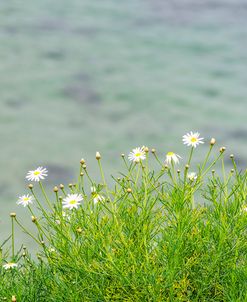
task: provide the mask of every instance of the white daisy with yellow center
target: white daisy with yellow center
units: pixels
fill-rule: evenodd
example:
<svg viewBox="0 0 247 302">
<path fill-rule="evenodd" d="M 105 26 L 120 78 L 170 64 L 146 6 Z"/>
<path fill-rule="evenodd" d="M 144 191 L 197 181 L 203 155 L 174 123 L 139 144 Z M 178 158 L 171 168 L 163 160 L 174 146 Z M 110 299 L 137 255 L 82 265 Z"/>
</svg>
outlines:
<svg viewBox="0 0 247 302">
<path fill-rule="evenodd" d="M 105 200 L 105 198 L 97 192 L 95 187 L 91 187 L 91 192 L 93 199 L 94 203 L 96 203 L 101 202 Z"/>
<path fill-rule="evenodd" d="M 17 266 L 18 268 L 18 264 L 13 262 L 9 262 L 5 264 L 4 263 L 3 268 L 7 270 L 16 268 Z"/>
<path fill-rule="evenodd" d="M 203 142 L 203 138 L 200 138 L 200 133 L 196 132 L 194 134 L 191 130 L 191 132 L 186 134 L 186 135 L 183 136 L 183 143 L 188 146 L 191 146 L 195 148 L 197 147 L 197 145 L 205 143 Z"/>
<path fill-rule="evenodd" d="M 42 180 L 46 177 L 48 172 L 46 168 L 40 167 L 39 167 L 35 170 L 29 171 L 27 174 L 26 179 L 30 181 L 38 181 Z"/>
<path fill-rule="evenodd" d="M 137 162 L 137 163 L 141 161 L 141 160 L 145 160 L 146 156 L 145 152 L 143 147 L 138 147 L 134 149 L 129 153 L 128 158 L 130 161 Z"/>
<path fill-rule="evenodd" d="M 191 181 L 193 181 L 197 179 L 197 174 L 195 172 L 191 172 L 187 174 L 187 178 Z"/>
<path fill-rule="evenodd" d="M 71 210 L 75 208 L 76 209 L 82 204 L 79 202 L 83 200 L 83 198 L 81 194 L 68 194 L 66 198 L 63 199 L 62 205 L 64 209 L 68 209 Z"/>
<path fill-rule="evenodd" d="M 20 196 L 17 202 L 18 205 L 23 205 L 25 207 L 29 205 L 30 204 L 32 204 L 34 199 L 33 196 L 32 196 L 28 194 L 26 195 Z"/>
<path fill-rule="evenodd" d="M 181 157 L 177 154 L 176 154 L 173 152 L 169 152 L 166 154 L 166 158 L 165 162 L 166 164 L 170 164 L 172 163 L 177 164 L 179 163 L 179 159 L 181 159 Z"/>
</svg>

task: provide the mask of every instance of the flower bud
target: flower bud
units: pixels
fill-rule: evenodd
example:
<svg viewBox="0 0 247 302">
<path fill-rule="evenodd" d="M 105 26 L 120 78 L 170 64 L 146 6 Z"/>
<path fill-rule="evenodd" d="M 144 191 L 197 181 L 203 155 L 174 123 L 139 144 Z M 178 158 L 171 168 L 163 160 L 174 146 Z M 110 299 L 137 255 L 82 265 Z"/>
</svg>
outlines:
<svg viewBox="0 0 247 302">
<path fill-rule="evenodd" d="M 82 171 L 80 174 L 81 178 L 84 174 Z"/>
<path fill-rule="evenodd" d="M 215 138 L 211 138 L 210 143 L 211 147 L 212 146 L 216 143 L 216 139 Z"/>
<path fill-rule="evenodd" d="M 220 153 L 224 153 L 226 149 L 225 147 L 221 147 L 220 149 Z"/>
<path fill-rule="evenodd" d="M 234 155 L 232 153 L 230 156 L 231 159 L 234 159 Z"/>
<path fill-rule="evenodd" d="M 82 165 L 85 164 L 85 160 L 82 158 L 80 161 L 81 166 Z"/>
<path fill-rule="evenodd" d="M 33 223 L 36 223 L 37 221 L 37 217 L 33 216 L 31 216 L 31 219 Z"/>
<path fill-rule="evenodd" d="M 86 164 L 83 164 L 82 167 L 85 171 L 87 167 Z"/>
<path fill-rule="evenodd" d="M 11 299 L 12 302 L 16 302 L 17 300 L 16 301 L 16 296 L 13 295 Z"/>
<path fill-rule="evenodd" d="M 64 189 L 64 185 L 62 184 L 59 185 L 59 186 L 62 191 Z"/>
<path fill-rule="evenodd" d="M 131 187 L 130 189 L 129 187 L 127 190 L 127 193 L 131 193 L 132 191 Z"/>
<path fill-rule="evenodd" d="M 143 149 L 145 153 L 148 153 L 149 152 L 149 148 L 148 147 L 144 147 L 144 149 Z"/>
<path fill-rule="evenodd" d="M 59 190 L 57 186 L 56 185 L 53 189 L 53 190 L 55 193 L 59 191 L 57 190 Z"/>
<path fill-rule="evenodd" d="M 100 160 L 101 158 L 101 156 L 99 152 L 96 152 L 96 160 Z"/>
<path fill-rule="evenodd" d="M 76 230 L 77 233 L 80 234 L 82 233 L 82 228 L 78 227 Z"/>
<path fill-rule="evenodd" d="M 156 153 L 156 149 L 152 148 L 151 151 L 153 154 Z"/>
<path fill-rule="evenodd" d="M 68 188 L 72 188 L 73 186 L 73 184 L 71 182 L 68 186 L 70 187 Z"/>
<path fill-rule="evenodd" d="M 10 215 L 11 218 L 15 218 L 16 217 L 16 213 L 15 212 L 11 212 Z"/>
<path fill-rule="evenodd" d="M 124 152 L 123 154 L 122 152 L 121 157 L 124 158 L 125 156 Z"/>
<path fill-rule="evenodd" d="M 29 184 L 28 187 L 31 191 L 33 188 L 33 184 Z"/>
<path fill-rule="evenodd" d="M 190 166 L 188 165 L 190 164 L 186 164 L 185 167 L 186 170 L 188 170 Z"/>
</svg>

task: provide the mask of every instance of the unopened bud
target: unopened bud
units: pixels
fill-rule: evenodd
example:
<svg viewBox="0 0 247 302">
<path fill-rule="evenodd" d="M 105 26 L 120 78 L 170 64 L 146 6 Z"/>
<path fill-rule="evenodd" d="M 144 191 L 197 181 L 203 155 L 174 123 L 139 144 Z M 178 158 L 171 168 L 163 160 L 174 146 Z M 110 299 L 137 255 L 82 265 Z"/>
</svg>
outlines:
<svg viewBox="0 0 247 302">
<path fill-rule="evenodd" d="M 45 241 L 44 243 L 43 239 L 40 243 L 43 245 L 45 245 Z"/>
<path fill-rule="evenodd" d="M 221 147 L 220 149 L 220 153 L 222 153 L 227 149 L 225 147 Z"/>
<path fill-rule="evenodd" d="M 87 167 L 86 164 L 83 164 L 82 167 L 85 171 Z"/>
<path fill-rule="evenodd" d="M 82 165 L 85 164 L 85 160 L 82 158 L 80 161 L 81 166 Z"/>
<path fill-rule="evenodd" d="M 212 146 L 216 143 L 216 139 L 215 138 L 211 138 L 210 143 L 211 147 Z"/>
<path fill-rule="evenodd" d="M 144 147 L 144 149 L 143 149 L 145 153 L 148 153 L 149 152 L 149 148 L 148 147 Z"/>
<path fill-rule="evenodd" d="M 11 218 L 15 218 L 16 217 L 16 213 L 15 212 L 11 212 L 10 215 Z"/>
<path fill-rule="evenodd" d="M 31 191 L 33 188 L 33 184 L 29 184 L 28 187 Z"/>
<path fill-rule="evenodd" d="M 231 169 L 231 173 L 233 174 L 235 172 L 234 169 Z"/>
<path fill-rule="evenodd" d="M 151 151 L 153 154 L 156 153 L 156 149 L 152 148 L 154 149 L 151 149 Z"/>
<path fill-rule="evenodd" d="M 80 174 L 81 178 L 84 174 L 82 171 Z"/>
<path fill-rule="evenodd" d="M 122 179 L 119 177 L 116 179 L 119 181 Z"/>
<path fill-rule="evenodd" d="M 179 175 L 181 171 L 178 169 L 177 172 L 178 176 Z"/>
<path fill-rule="evenodd" d="M 124 152 L 123 154 L 122 152 L 121 157 L 124 158 L 125 156 Z"/>
<path fill-rule="evenodd" d="M 33 216 L 31 216 L 31 219 L 33 223 L 37 222 L 37 217 Z"/>
<path fill-rule="evenodd" d="M 130 189 L 129 187 L 127 190 L 127 193 L 131 193 L 132 191 L 131 187 Z"/>
<path fill-rule="evenodd" d="M 186 170 L 188 170 L 190 166 L 188 165 L 190 164 L 186 164 L 185 167 Z"/>
<path fill-rule="evenodd" d="M 64 189 L 64 185 L 62 184 L 59 185 L 60 189 L 64 190 L 62 189 Z"/>
<path fill-rule="evenodd" d="M 165 171 L 166 170 L 170 169 L 169 168 L 169 167 L 166 163 L 164 166 Z"/>
<path fill-rule="evenodd" d="M 72 188 L 73 186 L 73 184 L 71 182 L 68 186 L 70 187 L 68 188 Z"/>
<path fill-rule="evenodd" d="M 232 153 L 230 156 L 231 159 L 234 159 L 234 155 Z"/>
<path fill-rule="evenodd" d="M 56 185 L 53 189 L 53 190 L 55 193 L 59 191 L 57 190 L 59 190 L 57 186 Z"/>
<path fill-rule="evenodd" d="M 16 301 L 16 296 L 13 295 L 11 300 L 12 302 L 16 302 L 17 300 Z"/>
<path fill-rule="evenodd" d="M 99 152 L 96 152 L 96 160 L 100 160 L 101 158 L 101 156 Z"/>
<path fill-rule="evenodd" d="M 80 234 L 82 233 L 82 228 L 78 227 L 76 230 L 77 233 Z"/>
<path fill-rule="evenodd" d="M 215 170 L 210 171 L 212 172 L 213 175 L 215 172 Z"/>
</svg>

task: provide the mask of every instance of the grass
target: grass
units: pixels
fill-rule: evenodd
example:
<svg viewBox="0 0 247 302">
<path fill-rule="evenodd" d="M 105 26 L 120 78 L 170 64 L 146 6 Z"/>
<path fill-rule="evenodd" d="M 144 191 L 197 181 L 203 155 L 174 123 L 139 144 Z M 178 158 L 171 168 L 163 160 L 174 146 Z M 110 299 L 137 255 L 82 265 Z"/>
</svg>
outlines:
<svg viewBox="0 0 247 302">
<path fill-rule="evenodd" d="M 138 162 L 128 162 L 126 155 L 121 155 L 125 169 L 116 176 L 112 176 L 114 183 L 108 186 L 104 173 L 103 164 L 100 154 L 96 153 L 96 161 L 101 181 L 95 181 L 90 174 L 90 169 L 96 169 L 82 159 L 78 175 L 78 182 L 66 186 L 54 187 L 54 196 L 49 198 L 41 186 L 28 186 L 35 202 L 26 207 L 36 228 L 29 230 L 16 213 L 11 213 L 12 235 L 2 246 L 1 264 L 11 261 L 18 264 L 18 268 L 6 269 L 2 266 L 0 270 L 0 301 L 10 301 L 12 295 L 19 301 L 182 301 L 247 301 L 247 252 L 246 235 L 247 207 L 246 200 L 247 192 L 246 171 L 239 171 L 233 156 L 231 156 L 232 168 L 228 171 L 225 167 L 225 148 L 215 149 L 215 143 L 212 139 L 209 148 L 202 162 L 196 162 L 196 175 L 192 178 L 190 174 L 197 148 L 190 149 L 183 165 L 175 165 L 174 161 L 164 163 L 158 156 L 155 150 L 142 149 L 146 158 Z M 37 257 L 29 252 L 26 247 L 17 247 L 15 241 L 15 228 L 20 228 L 31 237 L 38 249 Z M 66 210 L 64 200 L 70 194 L 78 194 L 83 197 L 82 205 Z M 90 187 L 95 187 L 91 192 Z"/>
</svg>

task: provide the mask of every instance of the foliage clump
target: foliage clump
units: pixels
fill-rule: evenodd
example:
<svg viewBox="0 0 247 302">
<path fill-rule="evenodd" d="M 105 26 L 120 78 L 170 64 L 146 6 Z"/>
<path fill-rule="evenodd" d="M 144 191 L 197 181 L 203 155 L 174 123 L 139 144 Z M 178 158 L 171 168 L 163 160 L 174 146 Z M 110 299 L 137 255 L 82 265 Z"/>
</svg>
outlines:
<svg viewBox="0 0 247 302">
<path fill-rule="evenodd" d="M 214 151 L 215 139 L 211 140 L 205 159 L 196 166 L 196 172 L 190 172 L 193 163 L 193 152 L 202 139 L 195 135 L 196 143 L 191 132 L 184 139 L 184 143 L 191 146 L 187 161 L 178 169 L 180 156 L 172 152 L 168 152 L 165 161 L 160 160 L 154 148 L 151 153 L 147 147 L 137 148 L 130 153 L 128 162 L 124 154 L 121 156 L 126 169 L 108 185 L 106 181 L 101 162 L 101 156 L 97 151 L 96 158 L 103 183 L 97 183 L 91 178 L 85 160 L 81 160 L 77 184 L 62 185 L 54 187 L 54 197 L 48 197 L 37 172 L 48 174 L 47 170 L 41 167 L 33 171 L 29 171 L 28 177 L 38 182 L 44 201 L 38 196 L 36 186 L 29 185 L 30 193 L 21 197 L 18 202 L 30 211 L 35 230 L 28 231 L 15 213 L 11 214 L 12 230 L 10 251 L 3 249 L 1 259 L 3 265 L 0 271 L 0 301 L 10 301 L 12 294 L 19 301 L 174 301 L 247 301 L 247 194 L 246 171 L 240 173 L 231 154 L 232 168 L 227 172 L 224 164 L 225 148 Z M 40 248 L 37 259 L 31 256 L 26 248 L 15 251 L 14 230 L 16 226 L 22 228 Z"/>
</svg>

